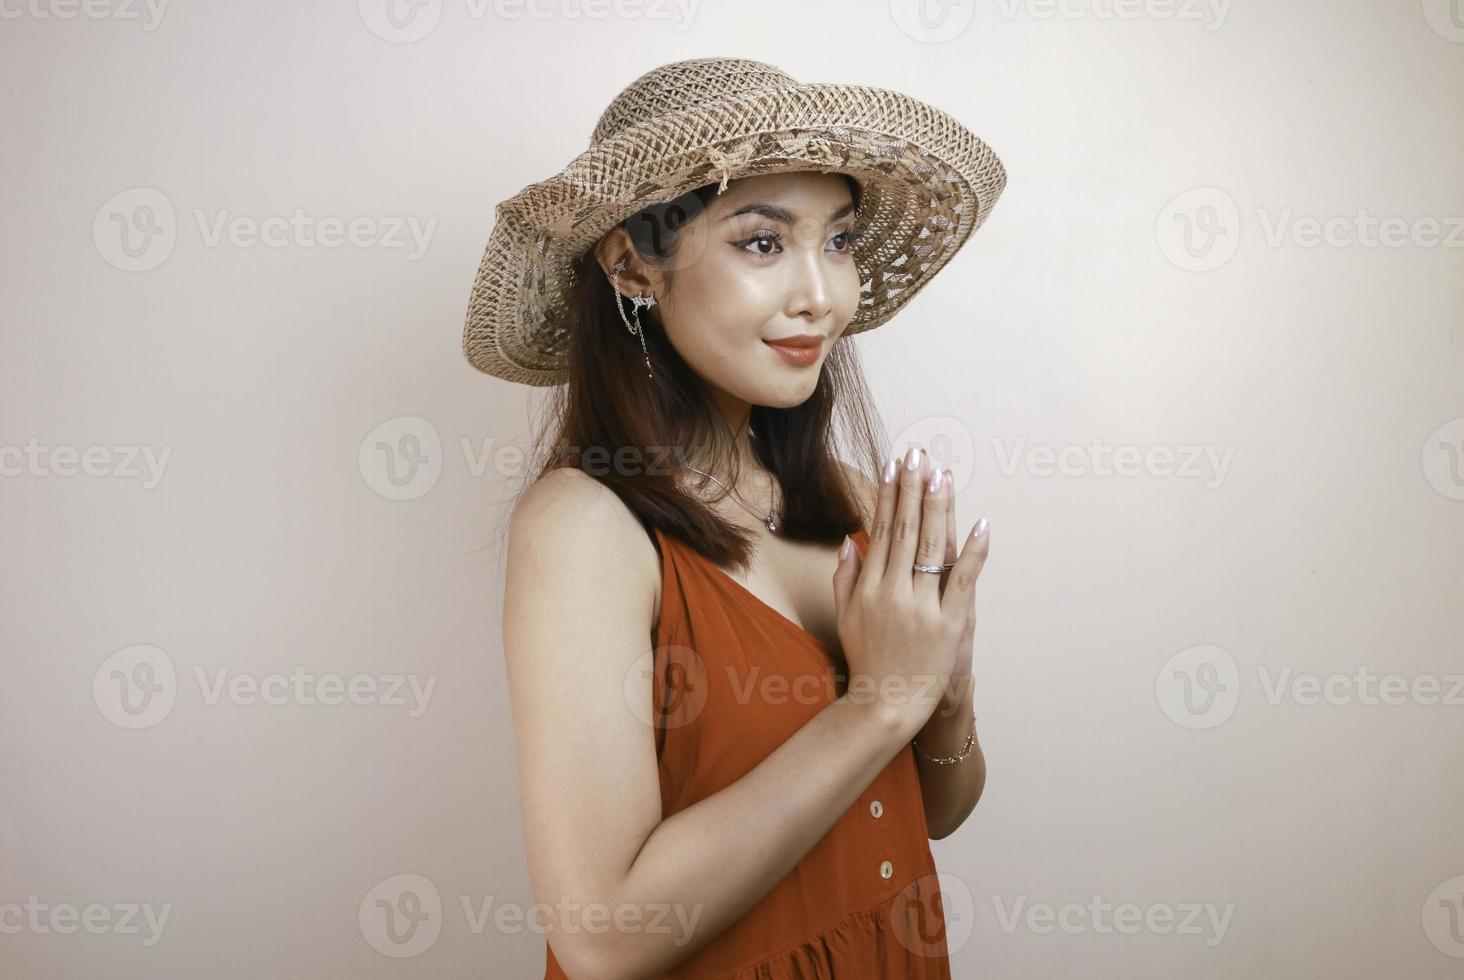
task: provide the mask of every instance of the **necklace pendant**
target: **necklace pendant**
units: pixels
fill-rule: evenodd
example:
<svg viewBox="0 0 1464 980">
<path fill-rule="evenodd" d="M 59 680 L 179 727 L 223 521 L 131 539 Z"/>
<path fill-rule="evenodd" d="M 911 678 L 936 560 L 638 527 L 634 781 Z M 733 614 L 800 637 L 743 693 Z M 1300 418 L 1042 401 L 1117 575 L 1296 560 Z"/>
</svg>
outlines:
<svg viewBox="0 0 1464 980">
<path fill-rule="evenodd" d="M 766 523 L 766 525 L 770 533 L 776 533 L 776 525 L 773 519 L 769 518 Z"/>
</svg>

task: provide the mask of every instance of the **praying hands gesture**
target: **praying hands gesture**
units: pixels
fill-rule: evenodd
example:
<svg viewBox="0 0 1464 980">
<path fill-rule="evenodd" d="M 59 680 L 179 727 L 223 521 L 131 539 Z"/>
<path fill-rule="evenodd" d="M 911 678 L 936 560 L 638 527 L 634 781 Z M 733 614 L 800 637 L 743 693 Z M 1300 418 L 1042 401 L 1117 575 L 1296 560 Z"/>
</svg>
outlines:
<svg viewBox="0 0 1464 980">
<path fill-rule="evenodd" d="M 893 710 L 917 729 L 928 721 L 937 702 L 921 693 L 929 691 L 928 680 L 935 677 L 940 694 L 938 705 L 943 715 L 964 702 L 969 694 L 975 623 L 975 584 L 987 557 L 989 541 L 985 519 L 979 520 L 959 551 L 955 530 L 954 504 L 949 471 L 932 469 L 925 453 L 912 446 L 903 463 L 891 459 L 882 474 L 867 553 L 863 558 L 847 543 L 833 580 L 839 636 L 848 662 L 851 691 L 857 679 L 884 693 L 892 683 L 903 696 Z M 918 570 L 918 565 L 942 569 L 938 572 Z"/>
</svg>

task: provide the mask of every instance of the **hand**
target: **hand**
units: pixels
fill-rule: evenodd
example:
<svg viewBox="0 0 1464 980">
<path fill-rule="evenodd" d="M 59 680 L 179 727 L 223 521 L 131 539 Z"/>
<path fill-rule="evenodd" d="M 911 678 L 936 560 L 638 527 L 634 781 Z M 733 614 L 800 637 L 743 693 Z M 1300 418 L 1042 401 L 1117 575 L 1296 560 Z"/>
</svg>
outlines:
<svg viewBox="0 0 1464 980">
<path fill-rule="evenodd" d="M 960 650 L 950 680 L 946 686 L 938 713 L 951 713 L 959 708 L 968 689 L 972 683 L 971 673 L 974 638 L 975 619 L 974 614 L 967 624 L 966 634 L 960 644 Z M 943 471 L 945 485 L 950 489 L 943 494 L 945 502 L 946 550 L 942 563 L 949 564 L 956 560 L 956 529 L 953 475 L 948 468 Z M 989 549 L 989 530 L 983 518 L 972 531 L 980 531 L 983 544 L 982 568 Z M 953 568 L 945 568 L 940 575 L 940 589 L 943 596 Z"/>
<path fill-rule="evenodd" d="M 949 716 L 961 708 L 965 695 L 973 683 L 971 675 L 975 622 L 974 615 L 967 625 L 966 635 L 960 645 L 960 653 L 942 695 L 941 702 L 936 714 L 942 717 Z M 942 495 L 945 501 L 946 549 L 942 565 L 953 565 L 957 556 L 957 546 L 953 475 L 947 467 L 943 471 L 943 481 L 950 490 Z M 973 531 L 980 530 L 985 546 L 989 550 L 989 532 L 983 519 Z M 940 574 L 940 590 L 943 595 L 953 567 L 947 567 Z M 922 464 L 922 477 L 928 479 L 929 467 Z M 984 568 L 985 553 L 981 561 Z"/>
<path fill-rule="evenodd" d="M 839 638 L 849 667 L 849 693 L 884 704 L 901 724 L 918 731 L 942 698 L 953 674 L 969 675 L 971 638 L 974 630 L 974 587 L 986 554 L 986 538 L 967 537 L 943 590 L 938 575 L 914 571 L 913 564 L 940 564 L 957 549 L 947 531 L 950 485 L 945 482 L 933 492 L 926 492 L 929 465 L 913 447 L 903 464 L 892 460 L 893 479 L 881 479 L 867 553 L 862 560 L 851 544 L 833 577 Z"/>
</svg>

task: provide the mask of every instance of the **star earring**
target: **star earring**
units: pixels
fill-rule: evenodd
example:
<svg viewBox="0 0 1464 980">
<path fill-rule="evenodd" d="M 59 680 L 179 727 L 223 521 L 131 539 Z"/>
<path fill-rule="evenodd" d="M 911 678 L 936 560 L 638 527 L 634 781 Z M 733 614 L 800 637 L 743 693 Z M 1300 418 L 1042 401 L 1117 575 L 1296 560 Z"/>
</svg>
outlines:
<svg viewBox="0 0 1464 980">
<path fill-rule="evenodd" d="M 613 267 L 610 277 L 614 288 L 617 309 L 628 331 L 634 336 L 639 337 L 648 371 L 648 378 L 653 379 L 643 328 L 640 317 L 640 309 L 655 306 L 654 293 L 642 293 L 638 291 L 636 295 L 630 298 L 634 320 L 634 325 L 627 317 L 621 301 L 624 297 L 619 287 L 618 274 L 625 270 L 625 262 L 622 260 Z"/>
</svg>

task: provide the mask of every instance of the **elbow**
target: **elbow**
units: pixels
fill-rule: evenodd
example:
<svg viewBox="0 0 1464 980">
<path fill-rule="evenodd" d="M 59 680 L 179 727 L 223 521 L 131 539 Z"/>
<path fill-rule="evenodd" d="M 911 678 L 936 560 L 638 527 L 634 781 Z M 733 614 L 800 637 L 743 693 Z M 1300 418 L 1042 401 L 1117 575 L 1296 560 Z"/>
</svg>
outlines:
<svg viewBox="0 0 1464 980">
<path fill-rule="evenodd" d="M 949 837 L 963 825 L 975 808 L 980 798 L 981 792 L 978 787 L 976 795 L 967 806 L 958 812 L 950 814 L 949 818 L 935 823 L 930 823 L 927 817 L 927 828 L 929 840 L 943 840 Z"/>
<path fill-rule="evenodd" d="M 550 945 L 556 960 L 569 980 L 638 980 L 646 975 L 643 970 L 636 969 L 623 949 L 615 944 L 613 931 L 572 934 L 561 931 L 551 934 Z"/>
<path fill-rule="evenodd" d="M 571 936 L 560 932 L 556 941 L 551 939 L 550 943 L 555 959 L 568 980 L 618 980 L 619 975 L 606 963 L 603 949 L 597 947 L 596 942 L 599 937 L 591 936 Z"/>
</svg>

